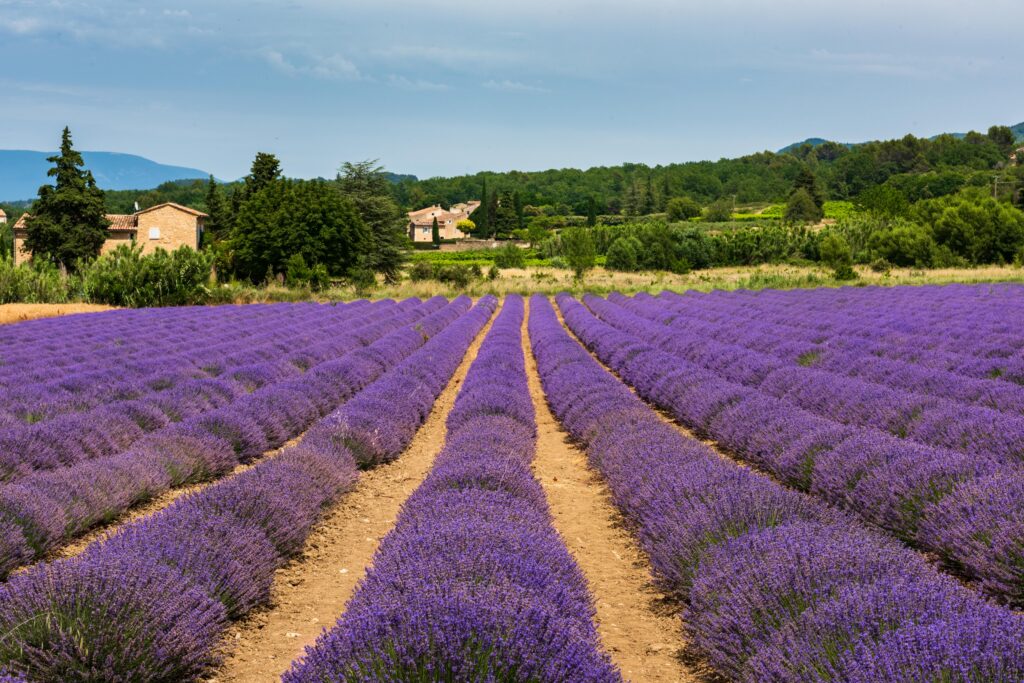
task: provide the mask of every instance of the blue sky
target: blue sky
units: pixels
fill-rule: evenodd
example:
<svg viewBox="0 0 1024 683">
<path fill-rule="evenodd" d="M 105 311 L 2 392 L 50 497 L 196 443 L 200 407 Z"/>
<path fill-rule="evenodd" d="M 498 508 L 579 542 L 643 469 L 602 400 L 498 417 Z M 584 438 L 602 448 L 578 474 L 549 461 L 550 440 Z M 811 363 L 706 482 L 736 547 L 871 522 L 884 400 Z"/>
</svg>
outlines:
<svg viewBox="0 0 1024 683">
<path fill-rule="evenodd" d="M 168 0 L 164 2 L 113 0 L 0 0 L 0 149 L 53 149 L 62 126 L 70 124 L 79 148 L 136 153 L 164 163 L 198 167 L 228 179 L 243 175 L 256 151 L 276 152 L 291 177 L 331 176 L 343 160 L 378 158 L 391 170 L 427 177 L 477 171 L 601 165 L 632 161 L 652 164 L 736 156 L 816 135 L 846 141 L 965 130 L 1024 120 L 1020 0 L 990 0 L 982 6 L 951 0 L 719 0 L 715 3 L 686 0 L 519 0 L 499 2 L 460 0 Z"/>
</svg>

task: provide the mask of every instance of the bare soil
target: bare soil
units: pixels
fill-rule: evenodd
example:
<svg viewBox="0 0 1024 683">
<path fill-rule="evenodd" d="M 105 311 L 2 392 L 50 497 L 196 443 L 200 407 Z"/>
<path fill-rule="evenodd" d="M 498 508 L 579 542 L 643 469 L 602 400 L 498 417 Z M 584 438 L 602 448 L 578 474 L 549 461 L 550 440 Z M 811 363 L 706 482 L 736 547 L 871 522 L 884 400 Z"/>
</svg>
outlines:
<svg viewBox="0 0 1024 683">
<path fill-rule="evenodd" d="M 701 680 L 683 661 L 686 645 L 677 606 L 673 605 L 652 585 L 649 561 L 624 526 L 622 517 L 613 504 L 607 487 L 598 473 L 589 467 L 585 453 L 573 444 L 552 413 L 546 401 L 525 328 L 523 340 L 529 386 L 535 407 L 538 431 L 537 450 L 533 468 L 547 495 L 555 526 L 584 574 L 595 600 L 599 636 L 604 647 L 627 680 L 657 683 Z"/>
<path fill-rule="evenodd" d="M 57 304 L 34 304 L 10 303 L 0 305 L 0 324 L 14 323 L 34 319 L 62 316 L 71 314 L 103 311 L 113 309 L 109 306 L 96 304 L 77 303 Z"/>
<path fill-rule="evenodd" d="M 447 386 L 436 401 L 429 416 L 401 457 L 393 462 L 362 473 L 353 491 L 332 507 L 308 539 L 303 554 L 278 571 L 272 590 L 271 604 L 252 613 L 229 629 L 222 647 L 225 663 L 207 680 L 219 683 L 276 682 L 317 638 L 324 629 L 333 627 L 371 563 L 380 541 L 393 527 L 404 501 L 422 482 L 444 444 L 447 418 L 470 365 L 490 327 L 489 322 L 475 340 Z"/>
</svg>

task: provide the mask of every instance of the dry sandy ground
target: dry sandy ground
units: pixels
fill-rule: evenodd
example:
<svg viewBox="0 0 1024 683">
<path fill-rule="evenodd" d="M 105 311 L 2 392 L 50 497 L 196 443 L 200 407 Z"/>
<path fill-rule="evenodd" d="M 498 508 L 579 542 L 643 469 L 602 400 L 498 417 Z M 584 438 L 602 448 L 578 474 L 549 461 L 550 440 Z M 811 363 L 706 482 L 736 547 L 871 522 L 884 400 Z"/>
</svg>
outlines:
<svg viewBox="0 0 1024 683">
<path fill-rule="evenodd" d="M 573 444 L 552 413 L 546 402 L 524 325 L 523 339 L 529 385 L 535 408 L 538 432 L 537 452 L 533 468 L 546 493 L 556 527 L 586 578 L 596 604 L 598 632 L 604 647 L 628 681 L 664 683 L 700 680 L 680 660 L 681 651 L 685 644 L 679 617 L 652 585 L 649 561 L 623 526 L 622 517 L 612 504 L 609 491 L 597 472 L 589 468 L 585 453 Z"/>
<path fill-rule="evenodd" d="M 79 303 L 57 304 L 30 304 L 13 303 L 0 305 L 0 324 L 14 323 L 39 318 L 62 316 L 71 314 L 109 310 L 113 307 L 103 305 Z"/>
<path fill-rule="evenodd" d="M 371 563 L 380 541 L 393 528 L 402 504 L 424 479 L 444 444 L 446 420 L 471 363 L 490 327 L 489 322 L 471 345 L 467 354 L 408 448 L 396 461 L 362 473 L 354 489 L 332 508 L 311 535 L 301 556 L 279 571 L 272 587 L 272 604 L 255 612 L 229 629 L 223 647 L 226 662 L 209 681 L 248 683 L 279 681 L 280 677 L 324 629 L 333 626 Z"/>
</svg>

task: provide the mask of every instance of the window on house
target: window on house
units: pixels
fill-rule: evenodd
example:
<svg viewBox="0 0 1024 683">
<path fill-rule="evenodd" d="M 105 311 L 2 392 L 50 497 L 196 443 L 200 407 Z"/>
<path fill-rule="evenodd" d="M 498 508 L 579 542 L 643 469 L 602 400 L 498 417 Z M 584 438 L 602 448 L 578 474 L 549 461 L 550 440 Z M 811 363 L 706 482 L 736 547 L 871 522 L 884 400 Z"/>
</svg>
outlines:
<svg viewBox="0 0 1024 683">
<path fill-rule="evenodd" d="M 159 227 L 150 227 L 149 230 L 149 239 L 153 240 L 160 239 L 161 236 Z"/>
</svg>

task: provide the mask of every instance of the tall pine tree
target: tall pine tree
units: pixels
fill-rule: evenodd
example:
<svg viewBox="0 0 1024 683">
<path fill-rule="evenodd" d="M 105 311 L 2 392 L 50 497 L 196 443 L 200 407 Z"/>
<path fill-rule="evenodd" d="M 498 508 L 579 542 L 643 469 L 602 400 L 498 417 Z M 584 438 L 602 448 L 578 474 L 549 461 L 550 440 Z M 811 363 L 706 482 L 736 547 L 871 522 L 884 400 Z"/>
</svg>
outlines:
<svg viewBox="0 0 1024 683">
<path fill-rule="evenodd" d="M 486 176 L 482 181 L 481 206 L 474 212 L 473 219 L 476 226 L 476 233 L 481 236 L 486 236 L 490 235 L 489 210 L 489 199 Z"/>
<path fill-rule="evenodd" d="M 27 219 L 25 249 L 31 253 L 34 259 L 41 258 L 73 270 L 80 260 L 90 260 L 98 255 L 108 235 L 109 222 L 105 216 L 104 193 L 97 187 L 91 172 L 83 169 L 84 162 L 80 154 L 73 147 L 70 130 L 66 127 L 63 132 L 60 153 L 47 159 L 55 166 L 48 170 L 48 176 L 55 179 L 55 186 L 43 185 L 39 190 L 39 198 L 34 204 L 31 217 Z"/>
<path fill-rule="evenodd" d="M 203 240 L 209 242 L 217 242 L 226 237 L 230 230 L 230 222 L 228 214 L 228 206 L 212 174 L 208 181 L 205 202 L 207 217 L 204 227 L 204 234 L 209 236 Z"/>
</svg>

